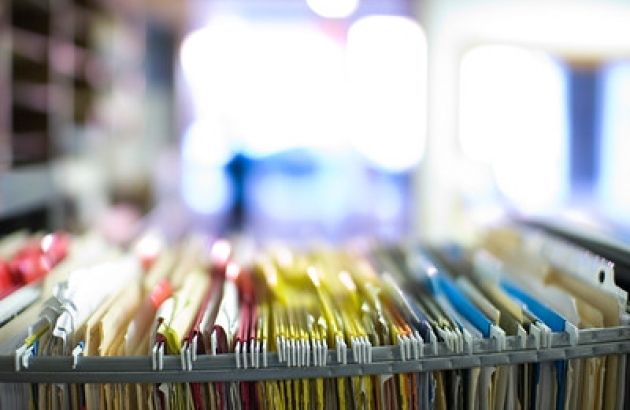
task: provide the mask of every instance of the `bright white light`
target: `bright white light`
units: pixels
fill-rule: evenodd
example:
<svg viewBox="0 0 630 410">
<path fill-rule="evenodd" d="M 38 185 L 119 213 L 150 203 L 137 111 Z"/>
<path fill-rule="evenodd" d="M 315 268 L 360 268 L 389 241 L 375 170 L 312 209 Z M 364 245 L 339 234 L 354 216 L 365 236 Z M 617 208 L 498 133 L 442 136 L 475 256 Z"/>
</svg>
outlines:
<svg viewBox="0 0 630 410">
<path fill-rule="evenodd" d="M 341 70 L 343 59 L 343 51 L 340 45 L 322 33 L 306 26 L 259 26 L 249 52 L 253 60 L 248 65 L 254 68 L 242 80 L 241 100 L 237 114 L 239 121 L 233 121 L 238 134 L 242 136 L 245 154 L 255 157 L 265 156 L 297 147 L 338 147 L 344 145 L 345 117 L 343 74 Z"/>
<path fill-rule="evenodd" d="M 414 20 L 400 17 L 374 16 L 359 20 L 350 28 L 346 55 L 340 44 L 317 29 L 302 25 L 276 25 L 247 23 L 236 19 L 221 19 L 187 36 L 181 48 L 182 69 L 190 88 L 197 115 L 202 118 L 218 114 L 230 130 L 230 137 L 237 138 L 244 155 L 256 158 L 299 147 L 343 149 L 350 144 L 376 165 L 395 172 L 406 170 L 416 165 L 423 155 L 426 123 L 426 41 L 423 31 Z"/>
<path fill-rule="evenodd" d="M 222 239 L 215 241 L 210 250 L 211 259 L 214 263 L 222 265 L 230 258 L 232 251 L 232 247 L 229 241 Z"/>
<path fill-rule="evenodd" d="M 625 223 L 630 222 L 628 210 L 630 209 L 630 189 L 628 189 L 628 181 L 630 181 L 630 137 L 630 115 L 630 62 L 626 61 L 609 66 L 605 71 L 604 84 L 603 117 L 602 143 L 600 160 L 600 195 L 604 208 L 613 214 L 617 218 L 621 218 Z"/>
<path fill-rule="evenodd" d="M 201 214 L 216 214 L 228 209 L 233 199 L 233 189 L 231 181 L 222 169 L 209 167 L 197 167 L 184 165 L 182 175 L 182 182 L 181 187 L 183 199 L 190 209 Z"/>
<path fill-rule="evenodd" d="M 319 275 L 317 269 L 311 266 L 307 267 L 307 273 L 309 277 L 313 283 L 316 288 L 320 287 Z"/>
<path fill-rule="evenodd" d="M 267 281 L 268 285 L 272 288 L 275 288 L 278 284 L 278 273 L 275 267 L 271 266 L 270 268 L 265 270 L 266 273 L 267 271 Z"/>
<path fill-rule="evenodd" d="M 549 207 L 560 199 L 567 184 L 565 150 L 567 133 L 564 106 L 565 87 L 561 67 L 547 56 L 517 47 L 491 45 L 477 47 L 464 55 L 461 65 L 459 138 L 464 153 L 472 159 L 488 163 L 492 166 L 498 187 L 518 207 L 525 211 L 537 211 Z"/>
<path fill-rule="evenodd" d="M 339 279 L 350 292 L 355 292 L 357 288 L 356 289 L 356 285 L 353 280 L 349 273 L 346 271 L 341 271 L 339 274 Z"/>
<path fill-rule="evenodd" d="M 359 4 L 359 0 L 307 0 L 307 3 L 311 10 L 322 17 L 331 18 L 342 18 L 350 16 L 355 12 Z"/>
<path fill-rule="evenodd" d="M 630 49 L 628 41 L 630 34 L 630 25 L 626 24 L 630 17 L 630 8 L 623 2 L 585 0 L 585 1 L 558 0 L 552 1 L 506 2 L 491 2 L 477 6 L 449 20 L 448 31 L 458 45 L 465 46 L 473 42 L 511 44 L 542 49 L 564 57 L 582 60 L 609 60 L 616 57 L 627 56 Z"/>
<path fill-rule="evenodd" d="M 228 262 L 226 269 L 226 275 L 227 279 L 232 281 L 235 282 L 238 278 L 240 275 L 241 271 L 240 266 L 233 262 Z"/>
<path fill-rule="evenodd" d="M 40 246 L 43 252 L 45 253 L 49 252 L 54 242 L 54 238 L 53 234 L 46 234 L 42 239 L 40 243 Z"/>
<path fill-rule="evenodd" d="M 294 259 L 293 254 L 289 248 L 284 246 L 280 246 L 275 250 L 275 255 L 277 259 L 278 264 L 280 267 L 289 269 L 294 263 Z"/>
<path fill-rule="evenodd" d="M 182 44 L 181 59 L 184 76 L 188 82 L 197 115 L 202 119 L 212 113 L 220 116 L 229 125 L 232 138 L 237 138 L 245 154 L 254 157 L 265 156 L 296 147 L 339 147 L 345 144 L 345 92 L 343 70 L 344 57 L 341 45 L 317 29 L 299 24 L 282 24 L 248 23 L 234 19 L 220 19 L 189 35 Z"/>
<path fill-rule="evenodd" d="M 211 117 L 194 122 L 183 135 L 181 144 L 182 160 L 188 165 L 220 167 L 226 165 L 233 158 L 234 153 L 226 131 L 215 117 Z"/>
<path fill-rule="evenodd" d="M 353 129 L 350 136 L 356 149 L 378 166 L 394 172 L 406 170 L 418 164 L 423 155 L 425 142 L 426 112 L 426 75 L 427 55 L 425 34 L 416 21 L 407 18 L 388 16 L 372 16 L 361 19 L 352 25 L 348 34 L 347 49 L 348 79 L 351 85 L 352 103 Z"/>
<path fill-rule="evenodd" d="M 142 257 L 156 257 L 159 253 L 165 246 L 164 242 L 164 238 L 161 234 L 156 231 L 150 231 L 143 235 L 140 239 L 135 246 L 135 252 Z"/>
<path fill-rule="evenodd" d="M 183 75 L 188 83 L 194 106 L 198 115 L 203 116 L 208 112 L 230 112 L 237 108 L 241 96 L 239 92 L 241 79 L 251 70 L 246 52 L 252 37 L 252 26 L 239 18 L 228 16 L 212 19 L 210 24 L 187 35 L 182 42 L 180 53 Z"/>
<path fill-rule="evenodd" d="M 564 83 L 561 68 L 545 55 L 517 47 L 490 45 L 478 47 L 465 54 L 461 64 L 459 137 L 464 153 L 471 158 L 484 162 L 490 162 L 503 157 L 505 152 L 516 141 L 523 140 L 532 141 L 526 146 L 532 146 L 534 142 L 543 142 L 555 152 L 562 148 L 562 139 L 557 137 L 564 134 Z"/>
</svg>

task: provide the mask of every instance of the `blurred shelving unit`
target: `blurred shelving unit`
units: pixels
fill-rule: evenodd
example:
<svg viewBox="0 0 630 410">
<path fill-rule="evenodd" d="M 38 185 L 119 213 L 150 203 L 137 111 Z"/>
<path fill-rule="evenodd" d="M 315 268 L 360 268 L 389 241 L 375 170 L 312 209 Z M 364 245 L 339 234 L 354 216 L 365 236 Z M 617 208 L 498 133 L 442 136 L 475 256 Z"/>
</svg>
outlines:
<svg viewBox="0 0 630 410">
<path fill-rule="evenodd" d="M 98 185 L 100 189 L 106 189 L 105 184 L 96 184 L 82 176 L 90 173 L 71 164 L 81 163 L 104 167 L 105 161 L 97 163 L 87 156 L 106 144 L 113 131 L 105 110 L 112 111 L 112 104 L 102 103 L 113 95 L 113 85 L 118 84 L 115 71 L 116 59 L 112 57 L 113 39 L 121 26 L 132 25 L 142 32 L 142 20 L 129 18 L 133 10 L 99 0 L 8 0 L 0 4 L 0 86 L 3 91 L 0 96 L 0 231 L 10 230 L 11 221 L 36 211 L 40 218 L 25 218 L 23 227 L 33 229 L 52 229 L 67 227 L 69 210 L 74 207 L 75 194 L 87 185 Z M 138 72 L 143 67 L 139 64 L 134 67 Z M 97 176 L 98 171 L 90 171 Z"/>
</svg>

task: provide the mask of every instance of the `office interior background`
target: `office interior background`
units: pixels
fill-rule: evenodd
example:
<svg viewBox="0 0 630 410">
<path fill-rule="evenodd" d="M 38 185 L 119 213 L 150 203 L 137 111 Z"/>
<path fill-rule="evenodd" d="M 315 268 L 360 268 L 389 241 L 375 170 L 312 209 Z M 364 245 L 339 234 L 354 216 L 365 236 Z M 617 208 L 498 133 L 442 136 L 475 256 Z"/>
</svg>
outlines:
<svg viewBox="0 0 630 410">
<path fill-rule="evenodd" d="M 84 230 L 98 228 L 122 243 L 150 225 L 174 237 L 197 228 L 219 236 L 237 230 L 259 240 L 287 240 L 296 245 L 321 240 L 337 243 L 359 237 L 374 237 L 384 241 L 417 238 L 435 241 L 472 238 L 476 225 L 505 216 L 560 218 L 605 229 L 626 240 L 630 217 L 630 161 L 630 1 L 353 0 L 7 0 L 0 7 L 0 228 L 3 234 L 20 228 Z"/>
</svg>

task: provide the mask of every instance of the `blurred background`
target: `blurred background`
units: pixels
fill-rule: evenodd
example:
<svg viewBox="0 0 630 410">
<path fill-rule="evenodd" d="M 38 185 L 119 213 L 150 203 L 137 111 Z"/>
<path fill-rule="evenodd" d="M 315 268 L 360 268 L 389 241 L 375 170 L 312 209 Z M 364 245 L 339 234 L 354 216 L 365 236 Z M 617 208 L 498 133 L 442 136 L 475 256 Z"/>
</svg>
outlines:
<svg viewBox="0 0 630 410">
<path fill-rule="evenodd" d="M 0 8 L 0 234 L 21 228 L 86 230 L 97 225 L 121 242 L 149 223 L 174 236 L 193 229 L 217 235 L 242 231 L 261 241 L 283 239 L 296 244 L 322 240 L 338 243 L 361 236 L 393 241 L 419 237 L 433 242 L 473 236 L 475 225 L 507 215 L 564 218 L 605 227 L 623 236 L 630 222 L 630 85 L 630 1 L 351 0 L 6 0 Z"/>
</svg>

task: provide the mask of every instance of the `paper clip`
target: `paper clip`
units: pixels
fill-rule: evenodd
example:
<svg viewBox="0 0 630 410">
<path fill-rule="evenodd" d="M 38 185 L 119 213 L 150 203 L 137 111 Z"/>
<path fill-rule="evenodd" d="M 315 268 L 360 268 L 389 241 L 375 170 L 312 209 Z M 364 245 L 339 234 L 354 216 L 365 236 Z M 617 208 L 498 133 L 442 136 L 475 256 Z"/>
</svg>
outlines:
<svg viewBox="0 0 630 410">
<path fill-rule="evenodd" d="M 259 368 L 259 341 L 255 339 L 251 339 L 250 342 L 250 347 L 249 345 L 251 358 L 252 367 L 257 368 Z"/>
<path fill-rule="evenodd" d="M 404 346 L 405 348 L 405 354 L 407 359 L 411 360 L 411 341 L 407 334 L 402 336 Z"/>
<path fill-rule="evenodd" d="M 247 351 L 247 344 L 245 340 L 241 341 L 243 342 L 240 342 L 242 358 L 243 368 L 247 369 L 248 368 Z"/>
<path fill-rule="evenodd" d="M 552 335 L 552 331 L 545 323 L 540 322 L 536 323 L 541 332 L 541 347 L 544 348 L 549 348 L 551 345 Z"/>
<path fill-rule="evenodd" d="M 495 340 L 496 348 L 499 352 L 505 350 L 507 344 L 505 332 L 499 327 L 493 324 L 490 328 L 490 337 Z"/>
<path fill-rule="evenodd" d="M 437 355 L 438 353 L 438 340 L 436 335 L 432 329 L 428 332 L 429 345 L 431 346 L 431 354 L 433 355 Z"/>
<path fill-rule="evenodd" d="M 237 341 L 235 345 L 234 351 L 236 362 L 236 366 L 237 368 L 241 368 L 240 357 L 241 350 L 241 346 L 240 341 Z"/>
<path fill-rule="evenodd" d="M 300 349 L 299 342 L 294 335 L 291 339 L 290 345 L 291 351 L 291 366 L 296 367 L 300 366 L 300 358 L 301 354 Z"/>
<path fill-rule="evenodd" d="M 267 346 L 267 340 L 265 339 L 262 344 L 263 365 L 263 367 L 268 367 Z"/>
<path fill-rule="evenodd" d="M 159 371 L 163 370 L 164 342 L 159 342 L 155 343 L 152 349 L 152 369 L 155 371 Z"/>
<path fill-rule="evenodd" d="M 72 352 L 73 362 L 72 369 L 76 369 L 78 362 L 78 358 L 83 355 L 83 353 L 85 345 L 84 341 L 80 341 L 77 345 L 73 350 Z"/>
<path fill-rule="evenodd" d="M 335 339 L 336 341 L 337 358 L 338 362 L 343 364 L 344 365 L 348 364 L 347 363 L 347 346 L 345 342 L 341 336 L 337 335 Z"/>
<path fill-rule="evenodd" d="M 28 369 L 29 367 L 30 358 L 34 356 L 34 351 L 33 346 L 29 346 L 24 353 L 22 357 L 22 364 L 25 369 Z"/>
<path fill-rule="evenodd" d="M 192 364 L 190 360 L 190 346 L 188 342 L 189 341 L 184 341 L 184 342 L 180 350 L 180 359 L 181 367 L 183 371 L 188 371 L 192 369 Z"/>
<path fill-rule="evenodd" d="M 183 370 L 192 371 L 193 369 L 193 355 L 195 354 L 195 350 L 193 349 L 193 345 L 191 344 L 186 343 L 186 344 L 182 350 L 184 351 L 185 357 L 185 362 L 186 368 Z"/>
<path fill-rule="evenodd" d="M 15 367 L 16 372 L 19 372 L 21 369 L 23 361 L 23 357 L 24 357 L 26 352 L 29 348 L 30 347 L 25 344 L 24 344 L 17 349 L 16 349 L 14 361 Z"/>
<path fill-rule="evenodd" d="M 192 343 L 191 360 L 193 362 L 197 360 L 197 350 L 199 345 L 198 344 L 198 335 L 196 332 L 192 339 Z M 191 369 L 192 371 L 192 367 L 191 365 Z"/>
<path fill-rule="evenodd" d="M 304 357 L 303 358 L 305 367 L 306 366 L 310 366 L 310 353 L 312 349 L 312 346 L 309 340 L 306 340 L 302 339 Z"/>
<path fill-rule="evenodd" d="M 363 359 L 363 357 L 362 340 L 358 337 L 354 336 L 352 337 L 351 338 L 351 349 L 353 353 L 353 357 L 357 363 L 362 363 Z"/>
<path fill-rule="evenodd" d="M 74 326 L 76 322 L 76 312 L 74 309 L 74 305 L 68 305 L 58 318 L 52 333 L 53 339 L 58 341 L 61 344 L 62 354 L 67 355 L 72 351 L 68 351 L 74 338 Z"/>
<path fill-rule="evenodd" d="M 529 333 L 533 336 L 536 349 L 540 349 L 541 347 L 541 331 L 539 327 L 535 324 L 532 324 L 529 329 Z M 521 340 L 521 343 L 520 348 L 525 348 L 526 342 L 525 344 L 525 340 Z"/>
<path fill-rule="evenodd" d="M 564 331 L 568 333 L 569 339 L 569 343 L 573 346 L 577 346 L 579 343 L 579 331 L 577 327 L 571 323 L 567 321 L 565 323 L 565 327 Z"/>
<path fill-rule="evenodd" d="M 463 329 L 462 336 L 463 334 L 464 345 L 464 349 L 466 354 L 471 355 L 473 354 L 473 339 L 471 334 L 465 329 Z"/>
</svg>

